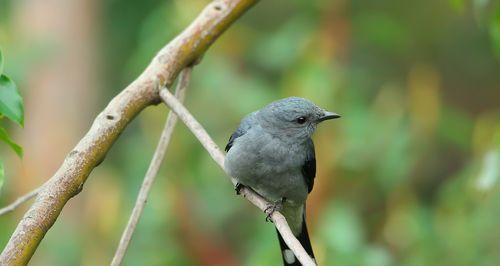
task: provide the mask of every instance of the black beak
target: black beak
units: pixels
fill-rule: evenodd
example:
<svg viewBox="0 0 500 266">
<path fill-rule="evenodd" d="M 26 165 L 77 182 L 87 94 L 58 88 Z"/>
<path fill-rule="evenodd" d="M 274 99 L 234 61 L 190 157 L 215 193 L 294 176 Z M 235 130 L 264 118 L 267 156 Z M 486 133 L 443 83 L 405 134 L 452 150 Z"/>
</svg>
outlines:
<svg viewBox="0 0 500 266">
<path fill-rule="evenodd" d="M 331 112 L 325 111 L 324 115 L 320 118 L 318 119 L 318 123 L 319 122 L 332 119 L 340 118 L 341 116 L 339 114 Z"/>
</svg>

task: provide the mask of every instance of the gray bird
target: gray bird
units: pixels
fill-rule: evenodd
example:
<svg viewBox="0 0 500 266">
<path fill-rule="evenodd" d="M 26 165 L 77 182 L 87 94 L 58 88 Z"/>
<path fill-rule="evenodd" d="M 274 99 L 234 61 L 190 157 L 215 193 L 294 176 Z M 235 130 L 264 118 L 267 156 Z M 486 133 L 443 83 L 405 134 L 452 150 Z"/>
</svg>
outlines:
<svg viewBox="0 0 500 266">
<path fill-rule="evenodd" d="M 292 231 L 312 258 L 314 257 L 305 222 L 305 202 L 313 187 L 316 170 L 316 165 L 314 145 L 311 137 L 318 124 L 323 121 L 340 117 L 338 114 L 326 111 L 308 100 L 297 97 L 290 97 L 273 102 L 261 109 L 250 114 L 243 118 L 239 127 L 231 136 L 225 149 L 227 153 L 225 161 L 225 167 L 228 174 L 236 178 L 239 183 L 236 188 L 237 193 L 241 185 L 250 187 L 266 199 L 274 204 L 269 209 L 271 213 L 277 209 L 284 215 Z M 300 264 L 278 232 L 278 234 L 284 265 L 300 265 Z"/>
</svg>

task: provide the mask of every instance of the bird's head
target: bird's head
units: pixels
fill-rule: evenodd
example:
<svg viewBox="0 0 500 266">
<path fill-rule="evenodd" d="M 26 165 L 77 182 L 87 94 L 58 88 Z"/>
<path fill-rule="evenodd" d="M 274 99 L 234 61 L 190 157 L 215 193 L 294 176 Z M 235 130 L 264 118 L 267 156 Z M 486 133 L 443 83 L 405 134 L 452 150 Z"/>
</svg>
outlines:
<svg viewBox="0 0 500 266">
<path fill-rule="evenodd" d="M 324 110 L 307 99 L 296 97 L 289 97 L 271 103 L 259 111 L 257 115 L 260 124 L 264 130 L 280 138 L 295 141 L 301 141 L 305 140 L 311 136 L 319 123 L 326 120 L 338 118 L 341 116 L 338 114 Z"/>
</svg>

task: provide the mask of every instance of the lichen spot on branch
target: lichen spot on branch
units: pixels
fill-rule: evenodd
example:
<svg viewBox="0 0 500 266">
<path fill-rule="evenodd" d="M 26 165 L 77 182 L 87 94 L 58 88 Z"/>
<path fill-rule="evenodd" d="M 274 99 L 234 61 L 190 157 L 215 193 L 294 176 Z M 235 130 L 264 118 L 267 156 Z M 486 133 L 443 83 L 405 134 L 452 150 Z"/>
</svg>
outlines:
<svg viewBox="0 0 500 266">
<path fill-rule="evenodd" d="M 110 111 L 112 112 L 107 112 L 103 114 L 104 118 L 109 121 L 112 121 L 119 120 L 120 116 L 115 112 L 114 112 Z"/>
</svg>

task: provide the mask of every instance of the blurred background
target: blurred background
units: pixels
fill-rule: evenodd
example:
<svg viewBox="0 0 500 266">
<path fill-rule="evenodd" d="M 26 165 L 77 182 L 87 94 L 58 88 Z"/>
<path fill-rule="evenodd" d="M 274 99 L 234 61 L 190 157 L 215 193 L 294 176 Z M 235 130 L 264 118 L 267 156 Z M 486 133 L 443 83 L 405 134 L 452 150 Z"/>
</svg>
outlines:
<svg viewBox="0 0 500 266">
<path fill-rule="evenodd" d="M 315 136 L 318 170 L 314 188 L 308 202 L 308 224 L 319 265 L 500 265 L 500 253 L 500 4 L 493 0 L 405 1 L 316 0 L 292 1 L 264 0 L 253 8 L 218 40 L 195 69 L 186 104 L 220 146 L 224 145 L 242 117 L 274 100 L 293 95 L 309 98 L 321 106 L 343 115 L 342 119 L 320 125 Z M 26 152 L 22 161 L 2 143 L 0 152 L 6 168 L 6 182 L 0 194 L 0 207 L 41 184 L 57 170 L 65 156 L 89 128 L 94 118 L 118 92 L 138 76 L 158 50 L 189 24 L 209 1 L 205 0 L 44 0 L 0 0 L 0 44 L 4 52 L 6 73 L 17 83 L 25 101 L 25 129 L 19 129 L 12 123 L 1 121 Z M 281 259 L 273 225 L 264 221 L 265 216 L 246 201 L 235 195 L 232 185 L 183 124 L 178 124 L 163 166 L 125 259 L 123 265 L 280 265 Z M 32 258 L 31 265 L 106 265 L 110 262 L 136 198 L 138 190 L 164 123 L 168 109 L 160 105 L 145 110 L 125 131 L 110 151 L 104 163 L 93 171 L 81 193 L 70 201 Z M 4 247 L 29 203 L 0 218 L 0 249 Z"/>
</svg>

